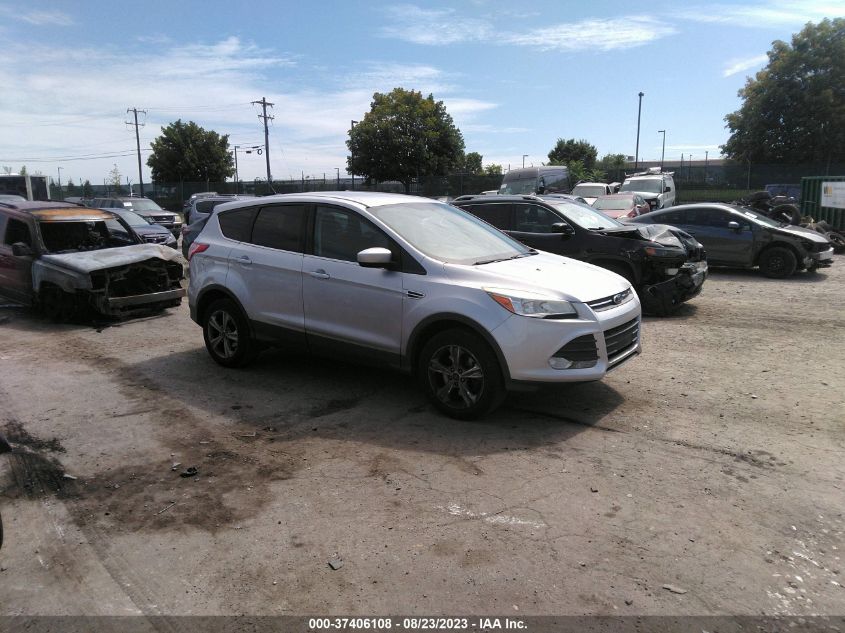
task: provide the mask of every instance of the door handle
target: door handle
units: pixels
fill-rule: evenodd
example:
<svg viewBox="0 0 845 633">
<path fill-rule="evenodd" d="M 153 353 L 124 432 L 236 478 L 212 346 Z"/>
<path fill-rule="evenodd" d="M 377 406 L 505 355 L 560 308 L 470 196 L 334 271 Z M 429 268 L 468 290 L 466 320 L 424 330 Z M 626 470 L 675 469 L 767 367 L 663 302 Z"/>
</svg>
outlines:
<svg viewBox="0 0 845 633">
<path fill-rule="evenodd" d="M 239 263 L 245 265 L 249 265 L 253 264 L 251 258 L 245 255 L 242 255 L 235 258 L 235 260 Z"/>
<path fill-rule="evenodd" d="M 322 269 L 317 269 L 319 270 L 309 272 L 310 276 L 317 279 L 328 279 L 332 276 L 330 274 L 326 273 L 326 271 Z"/>
</svg>

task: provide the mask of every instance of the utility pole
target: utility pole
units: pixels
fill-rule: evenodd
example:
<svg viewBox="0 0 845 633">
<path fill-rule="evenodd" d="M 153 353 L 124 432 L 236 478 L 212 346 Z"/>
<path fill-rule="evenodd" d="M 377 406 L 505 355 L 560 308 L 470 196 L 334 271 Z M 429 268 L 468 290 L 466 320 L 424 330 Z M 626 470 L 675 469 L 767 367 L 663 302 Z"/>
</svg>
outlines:
<svg viewBox="0 0 845 633">
<path fill-rule="evenodd" d="M 657 131 L 663 135 L 663 140 L 661 158 L 661 172 L 663 171 L 664 167 L 665 148 L 665 144 L 666 130 L 661 130 Z"/>
<path fill-rule="evenodd" d="M 351 184 L 353 192 L 355 189 L 354 156 L 354 153 L 351 149 L 350 154 L 350 170 L 352 178 L 352 182 Z M 355 120 L 351 120 L 350 135 L 355 126 L 359 122 Z"/>
<path fill-rule="evenodd" d="M 59 192 L 62 200 L 64 200 L 64 194 L 62 189 L 61 174 L 62 167 L 59 166 L 57 169 L 58 171 L 58 180 Z"/>
<path fill-rule="evenodd" d="M 262 113 L 257 116 L 263 120 L 265 140 L 265 144 L 264 148 L 266 161 L 266 171 L 268 186 L 272 192 L 272 180 L 270 168 L 269 147 L 269 143 L 268 120 L 273 120 L 275 117 L 267 115 L 267 108 L 268 106 L 272 108 L 275 104 L 267 102 L 265 96 L 259 101 L 252 102 L 253 105 L 257 104 L 261 104 L 262 108 Z"/>
<path fill-rule="evenodd" d="M 707 181 L 707 172 L 708 166 L 709 150 L 705 150 L 705 156 L 704 177 L 704 182 L 706 185 Z"/>
<path fill-rule="evenodd" d="M 525 165 L 525 158 L 529 156 L 530 155 L 522 155 L 522 166 L 524 169 Z"/>
<path fill-rule="evenodd" d="M 644 95 L 644 92 L 639 92 L 638 95 L 639 99 L 638 112 L 637 135 L 636 141 L 635 164 L 635 172 L 638 168 L 639 152 L 640 124 L 641 120 L 641 111 L 642 99 Z"/>
<path fill-rule="evenodd" d="M 136 138 L 137 156 L 139 175 L 139 184 L 140 196 L 144 197 L 144 187 L 142 173 L 141 151 L 140 148 L 139 132 L 138 113 L 140 112 L 146 115 L 146 111 L 135 108 L 127 109 L 127 113 L 132 112 L 134 116 L 134 124 L 131 120 L 126 122 L 127 125 L 134 125 Z M 140 126 L 144 126 L 143 122 Z"/>
<path fill-rule="evenodd" d="M 239 192 L 239 182 L 237 152 L 240 146 L 235 145 L 233 146 L 234 154 L 235 181 L 235 194 L 237 195 Z"/>
</svg>

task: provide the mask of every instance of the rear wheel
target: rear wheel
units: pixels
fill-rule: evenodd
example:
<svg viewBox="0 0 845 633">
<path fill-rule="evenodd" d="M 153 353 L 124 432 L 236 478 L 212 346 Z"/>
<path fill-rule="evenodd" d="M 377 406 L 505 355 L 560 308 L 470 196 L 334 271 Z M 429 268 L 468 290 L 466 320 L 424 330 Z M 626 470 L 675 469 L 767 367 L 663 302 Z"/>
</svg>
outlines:
<svg viewBox="0 0 845 633">
<path fill-rule="evenodd" d="M 235 302 L 227 298 L 215 300 L 205 311 L 202 324 L 206 347 L 213 360 L 224 367 L 237 367 L 244 366 L 253 359 L 256 353 L 256 347 L 251 337 L 247 320 Z"/>
<path fill-rule="evenodd" d="M 788 248 L 775 246 L 764 251 L 761 255 L 759 261 L 759 266 L 764 275 L 771 278 L 784 278 L 790 276 L 796 271 L 797 265 L 797 259 L 794 253 Z"/>
<path fill-rule="evenodd" d="M 500 365 L 492 349 L 481 337 L 467 330 L 451 329 L 433 336 L 422 349 L 418 363 L 418 377 L 426 394 L 434 405 L 445 414 L 458 419 L 475 419 L 488 413 L 501 404 L 505 396 L 504 382 Z"/>
</svg>

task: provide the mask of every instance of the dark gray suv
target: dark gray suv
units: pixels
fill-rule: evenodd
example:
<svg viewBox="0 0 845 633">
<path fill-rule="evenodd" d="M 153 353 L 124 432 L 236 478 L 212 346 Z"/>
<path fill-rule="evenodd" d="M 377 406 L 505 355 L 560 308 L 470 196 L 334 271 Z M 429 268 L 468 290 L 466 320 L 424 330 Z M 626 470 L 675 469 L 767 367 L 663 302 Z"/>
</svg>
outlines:
<svg viewBox="0 0 845 633">
<path fill-rule="evenodd" d="M 183 222 L 179 214 L 163 209 L 151 199 L 135 196 L 126 196 L 124 197 L 109 197 L 93 199 L 87 206 L 106 209 L 113 208 L 120 208 L 132 211 L 143 217 L 152 223 L 160 225 L 168 229 L 178 239 Z"/>
</svg>

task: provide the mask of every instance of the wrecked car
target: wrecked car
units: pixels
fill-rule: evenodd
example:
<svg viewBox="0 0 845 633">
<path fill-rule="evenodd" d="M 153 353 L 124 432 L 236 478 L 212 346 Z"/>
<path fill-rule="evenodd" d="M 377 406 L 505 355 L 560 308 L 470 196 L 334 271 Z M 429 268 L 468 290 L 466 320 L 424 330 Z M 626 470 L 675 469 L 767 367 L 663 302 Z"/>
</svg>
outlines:
<svg viewBox="0 0 845 633">
<path fill-rule="evenodd" d="M 50 319 L 67 321 L 82 317 L 92 311 L 107 316 L 128 316 L 138 312 L 178 306 L 186 292 L 181 283 L 184 277 L 183 258 L 174 249 L 161 245 L 144 243 L 125 221 L 108 211 L 55 202 L 0 203 L 0 295 L 9 300 L 41 309 Z"/>
<path fill-rule="evenodd" d="M 494 198 L 487 196 L 461 196 L 452 203 L 495 226 L 530 247 L 584 261 L 611 270 L 629 281 L 638 293 L 644 312 L 657 315 L 667 315 L 700 293 L 708 272 L 705 248 L 684 231 L 668 226 L 628 226 L 606 216 L 588 205 L 554 196 L 500 196 Z"/>
</svg>

